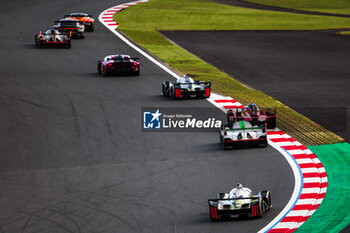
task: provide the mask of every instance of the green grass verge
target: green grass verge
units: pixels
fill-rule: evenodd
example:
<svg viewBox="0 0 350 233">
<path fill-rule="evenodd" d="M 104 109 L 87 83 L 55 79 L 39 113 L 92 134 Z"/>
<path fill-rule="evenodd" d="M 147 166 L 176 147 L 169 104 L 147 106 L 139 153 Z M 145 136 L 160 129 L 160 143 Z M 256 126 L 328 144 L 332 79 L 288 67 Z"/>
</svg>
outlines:
<svg viewBox="0 0 350 233">
<path fill-rule="evenodd" d="M 346 36 L 350 36 L 350 31 L 339 31 L 341 32 L 337 32 L 337 34 Z"/>
<path fill-rule="evenodd" d="M 346 143 L 341 143 L 332 145 L 310 146 L 308 147 L 322 162 L 326 170 L 328 179 L 328 186 L 326 195 L 322 203 L 315 213 L 295 232 L 299 233 L 338 232 L 345 228 L 350 222 L 350 217 L 349 213 L 350 207 L 350 203 L 348 200 L 350 193 L 350 179 L 349 181 L 350 173 L 350 144 Z"/>
<path fill-rule="evenodd" d="M 120 29 L 149 31 L 172 30 L 311 30 L 337 28 L 346 28 L 350 27 L 350 18 L 346 18 L 306 15 L 300 14 L 249 9 L 220 4 L 204 0 L 188 0 L 184 1 L 178 0 L 152 0 L 152 1 L 131 7 L 127 10 L 116 14 L 117 20 L 120 25 Z"/>
<path fill-rule="evenodd" d="M 344 14 L 350 14 L 350 1 L 348 0 L 332 0 L 334 1 L 328 0 L 245 0 L 243 1 L 256 3 L 264 5 L 295 9 L 309 11 L 313 11 L 329 13 Z"/>
<path fill-rule="evenodd" d="M 306 145 L 313 145 L 334 143 L 343 141 L 343 139 L 307 118 L 296 112 L 280 102 L 259 91 L 249 89 L 234 79 L 190 53 L 175 45 L 161 35 L 157 30 L 226 30 L 239 29 L 243 30 L 264 29 L 280 29 L 284 30 L 297 29 L 317 29 L 350 27 L 350 20 L 336 17 L 312 16 L 306 16 L 298 14 L 253 10 L 218 4 L 208 1 L 189 0 L 185 1 L 171 0 L 152 0 L 152 1 L 131 7 L 124 11 L 118 13 L 113 17 L 120 25 L 119 29 L 132 40 L 143 47 L 147 51 L 154 55 L 180 72 L 189 74 L 197 79 L 211 81 L 214 92 L 232 97 L 244 104 L 253 101 L 262 106 L 278 108 L 278 127 L 288 133 L 299 141 Z"/>
</svg>

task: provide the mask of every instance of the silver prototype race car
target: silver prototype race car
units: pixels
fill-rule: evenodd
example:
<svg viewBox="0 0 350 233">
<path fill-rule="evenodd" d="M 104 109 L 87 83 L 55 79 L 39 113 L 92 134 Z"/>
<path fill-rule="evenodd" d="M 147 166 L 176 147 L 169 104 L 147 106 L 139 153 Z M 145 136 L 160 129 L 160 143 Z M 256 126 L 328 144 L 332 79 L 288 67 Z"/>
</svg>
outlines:
<svg viewBox="0 0 350 233">
<path fill-rule="evenodd" d="M 211 88 L 211 84 L 210 82 L 198 81 L 193 80 L 192 78 L 185 74 L 185 75 L 177 80 L 176 83 L 167 82 L 163 82 L 162 85 L 162 95 L 164 96 L 176 98 L 209 98 L 210 96 Z"/>
<path fill-rule="evenodd" d="M 237 187 L 232 189 L 229 193 L 219 193 L 216 199 L 208 199 L 210 218 L 213 222 L 224 218 L 241 217 L 261 217 L 264 213 L 272 208 L 271 201 L 271 196 L 270 191 L 262 191 L 257 195 L 253 195 L 252 191 L 248 188 L 244 187 L 243 188 L 241 184 L 237 184 Z"/>
<path fill-rule="evenodd" d="M 266 128 L 263 126 L 252 126 L 250 122 L 244 121 L 239 121 L 232 123 L 228 122 L 226 126 L 223 125 L 219 133 L 220 138 L 220 142 L 224 149 L 231 149 L 237 147 L 248 146 L 263 147 L 267 147 L 267 137 Z"/>
<path fill-rule="evenodd" d="M 67 35 L 62 35 L 59 31 L 54 29 L 50 29 L 43 33 L 41 31 L 34 36 L 35 46 L 40 47 L 38 48 L 47 47 L 57 47 L 70 48 L 71 46 L 71 38 Z"/>
</svg>

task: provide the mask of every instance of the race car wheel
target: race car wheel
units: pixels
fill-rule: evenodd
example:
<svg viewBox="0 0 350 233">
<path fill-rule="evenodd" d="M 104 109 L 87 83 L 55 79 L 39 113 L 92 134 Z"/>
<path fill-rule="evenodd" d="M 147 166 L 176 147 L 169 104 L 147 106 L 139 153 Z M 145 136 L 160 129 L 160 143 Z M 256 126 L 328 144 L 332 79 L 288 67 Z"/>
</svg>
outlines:
<svg viewBox="0 0 350 233">
<path fill-rule="evenodd" d="M 105 69 L 107 68 L 102 68 L 101 74 L 104 76 L 107 76 L 108 74 L 107 70 Z"/>
<path fill-rule="evenodd" d="M 170 96 L 169 89 L 169 82 L 163 82 L 162 85 L 162 95 L 165 96 Z"/>
<path fill-rule="evenodd" d="M 276 117 L 271 117 L 273 118 L 268 118 L 267 123 L 267 127 L 268 129 L 272 129 L 276 128 Z"/>
<path fill-rule="evenodd" d="M 263 201 L 261 197 L 259 197 L 259 204 L 258 213 L 258 217 L 262 217 L 263 213 L 264 213 L 263 210 L 264 206 Z"/>
<path fill-rule="evenodd" d="M 261 140 L 263 141 L 259 143 L 258 146 L 261 147 L 267 147 L 268 143 L 266 138 L 265 140 Z"/>
<path fill-rule="evenodd" d="M 266 203 L 267 209 L 264 210 L 266 211 L 266 210 L 271 208 L 271 196 L 270 192 L 266 191 L 262 191 L 261 194 L 263 201 Z"/>
<path fill-rule="evenodd" d="M 140 74 L 140 69 L 138 69 L 135 73 L 136 76 L 139 76 Z"/>
<path fill-rule="evenodd" d="M 230 149 L 230 146 L 226 145 L 228 144 L 223 141 L 222 144 L 223 149 L 226 150 Z"/>
<path fill-rule="evenodd" d="M 99 74 L 101 74 L 101 65 L 102 64 L 98 63 L 97 68 Z"/>
</svg>

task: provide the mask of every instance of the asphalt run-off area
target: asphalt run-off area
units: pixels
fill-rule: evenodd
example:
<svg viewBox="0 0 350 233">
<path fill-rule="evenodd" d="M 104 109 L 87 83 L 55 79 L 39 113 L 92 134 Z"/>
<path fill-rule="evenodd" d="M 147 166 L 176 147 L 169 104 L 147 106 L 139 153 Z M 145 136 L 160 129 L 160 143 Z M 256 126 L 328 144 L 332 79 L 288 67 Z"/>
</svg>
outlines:
<svg viewBox="0 0 350 233">
<path fill-rule="evenodd" d="M 347 140 L 350 140 L 350 116 L 349 112 L 350 86 L 350 52 L 350 37 L 338 35 L 333 31 L 162 31 L 164 35 L 172 41 L 245 84 L 250 87 L 262 91 L 287 105 Z"/>
</svg>

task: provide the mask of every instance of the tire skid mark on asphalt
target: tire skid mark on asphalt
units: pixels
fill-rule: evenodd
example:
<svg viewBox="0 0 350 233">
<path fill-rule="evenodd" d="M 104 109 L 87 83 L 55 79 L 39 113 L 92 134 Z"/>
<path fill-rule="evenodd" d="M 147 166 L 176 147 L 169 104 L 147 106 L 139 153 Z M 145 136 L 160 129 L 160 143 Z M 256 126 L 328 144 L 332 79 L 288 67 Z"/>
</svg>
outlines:
<svg viewBox="0 0 350 233">
<path fill-rule="evenodd" d="M 268 143 L 282 154 L 286 158 L 292 169 L 295 177 L 295 185 L 292 197 L 286 206 L 275 219 L 258 232 L 293 232 L 305 222 L 317 209 L 323 200 L 327 189 L 327 176 L 324 167 L 315 154 L 314 154 L 306 147 L 282 131 L 277 128 L 276 129 L 267 131 Z M 149 1 L 147 0 L 140 0 L 111 7 L 102 12 L 99 16 L 99 21 L 121 39 L 131 47 L 177 79 L 180 77 L 162 64 L 146 53 L 118 32 L 116 30 L 119 25 L 117 22 L 111 22 L 114 14 L 130 6 Z M 232 98 L 212 93 L 208 101 L 225 113 L 227 109 L 238 108 L 243 108 L 242 104 Z"/>
</svg>

